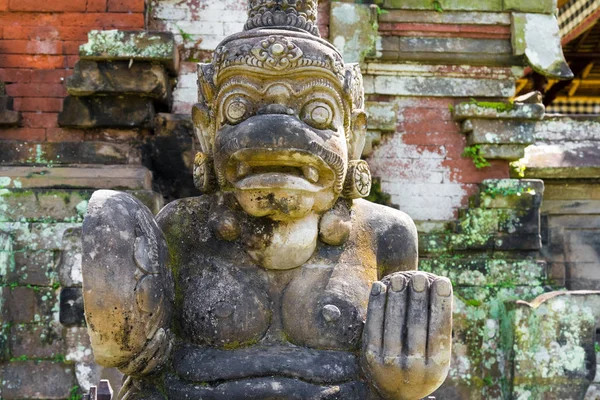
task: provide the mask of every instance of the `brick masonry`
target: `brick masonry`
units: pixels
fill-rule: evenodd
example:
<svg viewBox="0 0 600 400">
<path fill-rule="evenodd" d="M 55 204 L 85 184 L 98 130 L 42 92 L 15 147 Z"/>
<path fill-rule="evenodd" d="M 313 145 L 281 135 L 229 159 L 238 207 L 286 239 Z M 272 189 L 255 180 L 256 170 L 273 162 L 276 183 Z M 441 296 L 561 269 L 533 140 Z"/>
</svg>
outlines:
<svg viewBox="0 0 600 400">
<path fill-rule="evenodd" d="M 135 30 L 144 29 L 144 0 L 56 0 L 44 2 L 28 0 L 8 0 L 0 3 L 0 80 L 6 84 L 7 95 L 14 97 L 14 109 L 23 113 L 22 127 L 9 129 L 0 129 L 0 139 L 35 141 L 54 140 L 57 132 L 57 113 L 62 111 L 62 100 L 66 95 L 65 79 L 72 74 L 74 66 L 78 59 L 79 46 L 87 41 L 87 35 L 90 30 L 127 29 Z M 63 139 L 83 140 L 82 132 L 74 131 Z"/>
</svg>

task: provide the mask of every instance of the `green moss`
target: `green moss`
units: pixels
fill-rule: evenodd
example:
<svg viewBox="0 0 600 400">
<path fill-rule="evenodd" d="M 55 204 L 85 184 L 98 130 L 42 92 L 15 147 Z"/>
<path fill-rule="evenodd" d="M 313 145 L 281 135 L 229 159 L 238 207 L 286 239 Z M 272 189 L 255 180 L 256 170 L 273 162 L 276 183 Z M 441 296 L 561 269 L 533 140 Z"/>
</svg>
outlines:
<svg viewBox="0 0 600 400">
<path fill-rule="evenodd" d="M 513 102 L 487 102 L 483 101 L 483 102 L 475 100 L 476 99 L 471 99 L 470 103 L 479 107 L 484 108 L 493 109 L 499 113 L 512 111 L 515 107 Z"/>
<path fill-rule="evenodd" d="M 487 167 L 491 165 L 488 160 L 484 158 L 481 154 L 481 145 L 474 145 L 465 148 L 462 157 L 468 158 L 472 159 L 474 164 L 477 169 L 481 169 Z"/>
</svg>

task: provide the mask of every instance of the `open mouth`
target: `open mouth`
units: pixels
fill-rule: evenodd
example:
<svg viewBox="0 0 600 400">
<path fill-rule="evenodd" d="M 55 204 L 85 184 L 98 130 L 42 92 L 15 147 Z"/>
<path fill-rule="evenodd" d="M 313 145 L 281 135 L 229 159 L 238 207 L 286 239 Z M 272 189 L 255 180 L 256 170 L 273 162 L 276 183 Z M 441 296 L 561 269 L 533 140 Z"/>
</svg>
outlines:
<svg viewBox="0 0 600 400">
<path fill-rule="evenodd" d="M 236 152 L 229 159 L 226 171 L 226 175 L 229 182 L 239 189 L 274 189 L 279 188 L 291 190 L 300 190 L 312 192 L 317 192 L 333 184 L 335 175 L 332 169 L 319 157 L 306 151 L 300 150 L 244 149 Z"/>
</svg>

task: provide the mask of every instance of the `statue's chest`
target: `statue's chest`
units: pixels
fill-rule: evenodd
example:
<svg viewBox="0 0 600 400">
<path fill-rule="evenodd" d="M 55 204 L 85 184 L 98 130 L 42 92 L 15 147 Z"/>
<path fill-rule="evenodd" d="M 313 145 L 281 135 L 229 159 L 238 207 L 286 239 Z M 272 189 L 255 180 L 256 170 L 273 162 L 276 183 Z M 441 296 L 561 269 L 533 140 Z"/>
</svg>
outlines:
<svg viewBox="0 0 600 400">
<path fill-rule="evenodd" d="M 347 350 L 355 350 L 359 344 L 366 312 L 370 284 L 375 278 L 375 271 L 366 271 L 363 267 L 344 264 L 331 265 L 309 264 L 292 271 L 268 271 L 252 266 L 246 267 L 226 266 L 214 261 L 200 268 L 190 269 L 178 282 L 179 301 L 183 339 L 194 343 L 222 348 L 234 348 L 264 341 L 288 341 L 294 344 L 313 348 Z"/>
</svg>

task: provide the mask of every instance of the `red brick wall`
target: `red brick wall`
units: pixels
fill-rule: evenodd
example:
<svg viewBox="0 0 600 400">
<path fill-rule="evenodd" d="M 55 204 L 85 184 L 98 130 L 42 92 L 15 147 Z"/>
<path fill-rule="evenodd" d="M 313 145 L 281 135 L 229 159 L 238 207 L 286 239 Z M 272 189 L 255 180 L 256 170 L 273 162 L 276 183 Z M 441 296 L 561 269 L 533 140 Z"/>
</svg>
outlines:
<svg viewBox="0 0 600 400">
<path fill-rule="evenodd" d="M 87 33 L 92 30 L 126 29 L 137 30 L 144 29 L 144 0 L 0 0 L 0 80 L 6 84 L 7 95 L 14 97 L 14 109 L 22 113 L 22 127 L 0 130 L 0 139 L 36 141 L 65 141 L 64 131 L 57 127 L 57 117 L 62 108 L 62 100 L 66 96 L 65 81 L 78 59 L 78 47 L 87 41 Z"/>
</svg>

